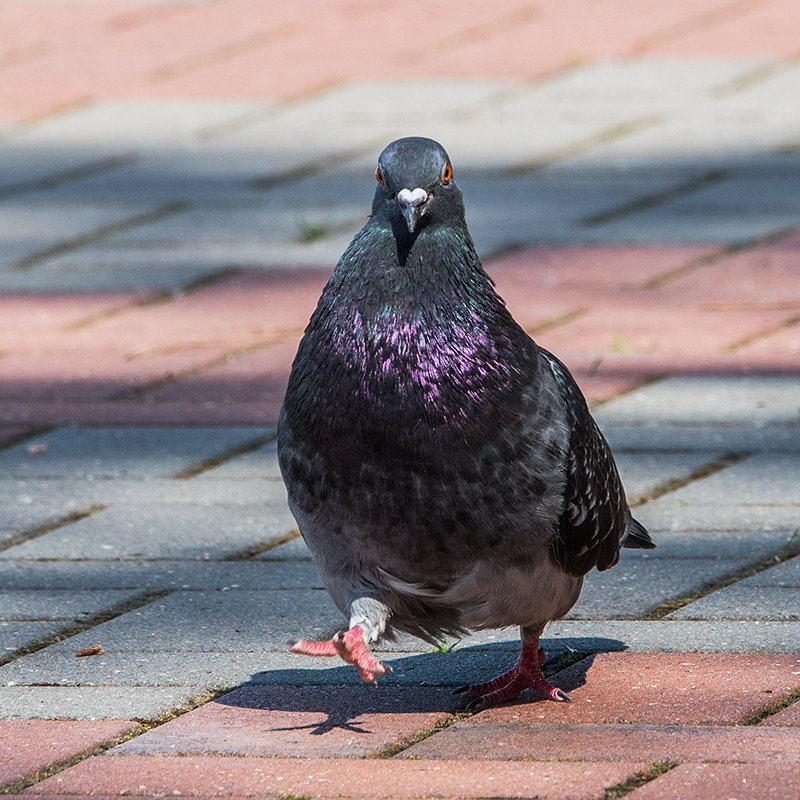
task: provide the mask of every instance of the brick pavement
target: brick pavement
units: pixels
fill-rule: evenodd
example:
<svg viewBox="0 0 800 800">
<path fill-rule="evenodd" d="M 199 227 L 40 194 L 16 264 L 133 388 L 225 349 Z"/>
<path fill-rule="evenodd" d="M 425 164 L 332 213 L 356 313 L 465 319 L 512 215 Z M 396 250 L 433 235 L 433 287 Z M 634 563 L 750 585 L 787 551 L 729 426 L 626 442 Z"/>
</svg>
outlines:
<svg viewBox="0 0 800 800">
<path fill-rule="evenodd" d="M 165 795 L 303 797 L 796 798 L 800 695 L 800 489 L 800 248 L 799 8 L 794 0 L 462 2 L 458 4 L 229 0 L 8 0 L 0 4 L 0 747 L 0 790 L 9 796 Z M 626 553 L 614 571 L 589 576 L 579 604 L 546 632 L 547 671 L 575 697 L 569 707 L 533 700 L 465 715 L 449 689 L 493 674 L 516 657 L 513 631 L 477 633 L 443 653 L 405 636 L 382 653 L 395 669 L 377 688 L 361 686 L 350 668 L 291 656 L 284 645 L 291 636 L 323 634 L 340 625 L 285 506 L 275 455 L 274 426 L 295 345 L 330 269 L 368 211 L 375 155 L 393 137 L 417 133 L 438 137 L 452 154 L 477 246 L 516 318 L 573 369 L 617 455 L 630 498 L 660 544 L 655 551 Z"/>
</svg>

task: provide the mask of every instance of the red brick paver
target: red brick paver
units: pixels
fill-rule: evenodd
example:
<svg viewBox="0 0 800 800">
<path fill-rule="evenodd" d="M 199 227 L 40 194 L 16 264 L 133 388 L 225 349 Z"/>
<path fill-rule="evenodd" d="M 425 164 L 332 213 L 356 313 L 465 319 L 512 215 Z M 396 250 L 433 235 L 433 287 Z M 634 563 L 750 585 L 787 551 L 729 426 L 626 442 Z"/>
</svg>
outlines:
<svg viewBox="0 0 800 800">
<path fill-rule="evenodd" d="M 563 762 L 529 763 L 524 762 L 414 761 L 347 759 L 262 759 L 250 757 L 204 756 L 178 758 L 166 756 L 103 756 L 86 761 L 35 785 L 28 791 L 35 794 L 134 795 L 250 796 L 287 797 L 293 795 L 306 795 L 316 798 L 434 798 L 466 798 L 493 797 L 586 800 L 603 797 L 605 787 L 618 784 L 632 774 L 646 770 L 649 764 L 623 761 L 613 763 Z"/>
<path fill-rule="evenodd" d="M 203 753 L 219 753 L 248 756 L 322 757 L 360 757 L 377 755 L 387 746 L 396 745 L 447 720 L 460 703 L 448 690 L 425 688 L 400 689 L 388 687 L 282 687 L 248 686 L 237 690 L 165 724 L 130 742 L 120 750 L 125 753 L 181 755 Z"/>
<path fill-rule="evenodd" d="M 574 702 L 570 704 L 556 704 L 544 701 L 501 706 L 484 711 L 475 717 L 476 721 L 526 721 L 612 723 L 661 723 L 685 725 L 735 724 L 749 719 L 765 707 L 782 699 L 800 686 L 800 657 L 793 655 L 736 654 L 626 653 L 603 653 L 587 658 L 552 677 L 550 682 L 568 691 Z"/>
<path fill-rule="evenodd" d="M 795 764 L 683 764 L 628 795 L 631 800 L 717 800 L 796 800 L 800 795 L 800 771 Z"/>
<path fill-rule="evenodd" d="M 29 720 L 0 720 L 0 788 L 34 775 L 52 764 L 68 760 L 80 754 L 90 752 L 103 743 L 121 736 L 138 727 L 136 722 L 103 721 Z"/>
</svg>

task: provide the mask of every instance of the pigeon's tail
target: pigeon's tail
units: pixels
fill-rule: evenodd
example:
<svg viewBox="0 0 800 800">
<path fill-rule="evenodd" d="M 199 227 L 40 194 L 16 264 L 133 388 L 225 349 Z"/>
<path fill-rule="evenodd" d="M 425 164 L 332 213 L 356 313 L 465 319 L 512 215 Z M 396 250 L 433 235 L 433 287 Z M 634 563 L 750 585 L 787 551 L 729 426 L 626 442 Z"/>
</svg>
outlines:
<svg viewBox="0 0 800 800">
<path fill-rule="evenodd" d="M 635 549 L 654 549 L 656 546 L 646 528 L 639 522 L 635 519 L 631 518 L 627 534 L 623 543 L 623 547 Z"/>
</svg>

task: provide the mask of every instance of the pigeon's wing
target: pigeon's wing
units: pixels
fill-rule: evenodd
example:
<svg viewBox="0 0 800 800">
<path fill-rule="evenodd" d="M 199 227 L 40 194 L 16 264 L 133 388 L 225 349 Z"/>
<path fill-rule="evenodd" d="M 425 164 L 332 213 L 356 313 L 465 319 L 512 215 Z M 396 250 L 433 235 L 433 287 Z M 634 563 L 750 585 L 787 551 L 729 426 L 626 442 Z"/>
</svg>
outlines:
<svg viewBox="0 0 800 800">
<path fill-rule="evenodd" d="M 620 548 L 629 528 L 631 517 L 617 469 L 608 444 L 590 414 L 583 396 L 565 365 L 553 355 L 543 349 L 542 354 L 548 362 L 563 400 L 570 436 L 566 461 L 566 484 L 564 492 L 564 507 L 559 521 L 557 534 L 551 546 L 552 554 L 557 564 L 566 572 L 575 576 L 586 575 L 594 566 L 603 571 L 618 562 Z"/>
</svg>

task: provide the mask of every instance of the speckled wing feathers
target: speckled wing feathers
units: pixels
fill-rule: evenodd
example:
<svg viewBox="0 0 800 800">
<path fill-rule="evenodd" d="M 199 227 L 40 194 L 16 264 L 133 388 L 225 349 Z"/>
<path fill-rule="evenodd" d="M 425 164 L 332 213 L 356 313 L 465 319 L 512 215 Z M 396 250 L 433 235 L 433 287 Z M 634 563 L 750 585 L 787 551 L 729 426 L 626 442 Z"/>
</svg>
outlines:
<svg viewBox="0 0 800 800">
<path fill-rule="evenodd" d="M 594 566 L 603 571 L 617 563 L 620 550 L 628 528 L 630 516 L 620 478 L 608 445 L 589 412 L 584 399 L 568 370 L 561 361 L 543 349 L 541 353 L 550 366 L 562 396 L 571 433 L 566 459 L 566 484 L 564 494 L 564 509 L 559 522 L 559 531 L 551 546 L 553 558 L 567 573 L 577 576 L 586 575 Z"/>
</svg>

